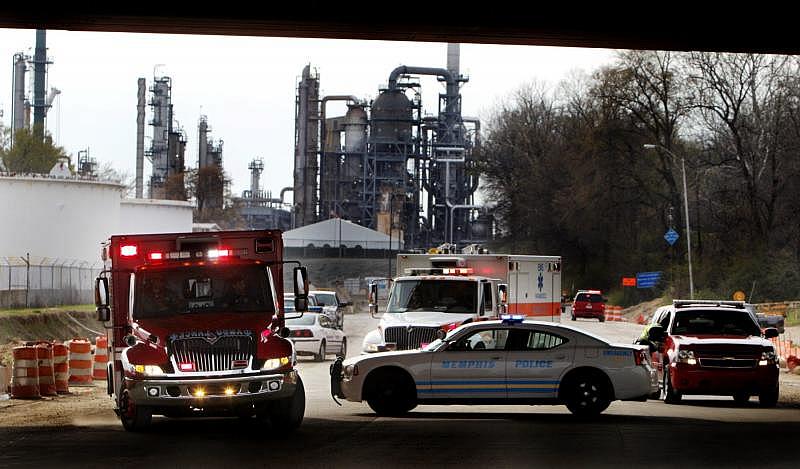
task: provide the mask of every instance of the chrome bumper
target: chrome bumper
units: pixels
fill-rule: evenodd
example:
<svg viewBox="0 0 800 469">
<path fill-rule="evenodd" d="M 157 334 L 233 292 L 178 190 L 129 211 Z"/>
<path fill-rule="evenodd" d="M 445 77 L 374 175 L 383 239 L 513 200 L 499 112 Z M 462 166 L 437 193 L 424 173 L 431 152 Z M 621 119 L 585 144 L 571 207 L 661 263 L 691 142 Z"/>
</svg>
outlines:
<svg viewBox="0 0 800 469">
<path fill-rule="evenodd" d="M 138 380 L 126 378 L 125 385 L 135 403 L 147 406 L 174 406 L 221 407 L 284 398 L 294 394 L 298 380 L 297 372 L 293 370 L 286 373 L 253 375 L 244 377 L 228 377 L 221 376 L 210 378 L 188 379 L 152 379 Z"/>
</svg>

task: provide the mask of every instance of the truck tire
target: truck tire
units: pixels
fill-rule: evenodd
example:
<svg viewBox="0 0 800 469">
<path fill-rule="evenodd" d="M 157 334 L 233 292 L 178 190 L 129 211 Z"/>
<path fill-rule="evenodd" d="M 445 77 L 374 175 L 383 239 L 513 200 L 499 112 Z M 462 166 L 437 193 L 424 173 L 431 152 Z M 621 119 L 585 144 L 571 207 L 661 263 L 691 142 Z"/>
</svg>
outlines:
<svg viewBox="0 0 800 469">
<path fill-rule="evenodd" d="M 682 396 L 679 392 L 676 392 L 672 386 L 668 363 L 664 363 L 664 382 L 662 388 L 664 392 L 664 402 L 668 404 L 675 404 L 680 403 Z"/>
<path fill-rule="evenodd" d="M 370 408 L 379 416 L 401 416 L 416 407 L 416 390 L 413 382 L 410 377 L 397 370 L 378 370 L 369 377 L 369 381 L 365 385 L 367 395 L 366 399 Z"/>
<path fill-rule="evenodd" d="M 733 398 L 735 403 L 739 405 L 744 405 L 748 403 L 750 398 L 749 394 L 745 392 L 738 392 L 733 394 Z"/>
<path fill-rule="evenodd" d="M 318 353 L 314 355 L 314 361 L 319 362 L 321 362 L 325 360 L 326 354 L 326 344 L 324 340 L 322 340 L 320 344 L 320 347 Z"/>
<path fill-rule="evenodd" d="M 774 389 L 765 392 L 759 393 L 759 403 L 760 407 L 765 408 L 771 408 L 776 406 L 779 399 L 779 387 L 776 385 Z"/>
<path fill-rule="evenodd" d="M 581 416 L 594 416 L 599 414 L 605 410 L 611 403 L 611 391 L 606 379 L 597 373 L 581 372 L 571 377 L 568 381 L 565 396 L 566 406 L 574 415 Z"/>
<path fill-rule="evenodd" d="M 599 319 L 599 322 L 605 322 L 605 317 L 603 316 L 601 316 L 597 319 Z"/>
<path fill-rule="evenodd" d="M 147 430 L 152 423 L 152 409 L 144 406 L 138 406 L 131 400 L 129 391 L 123 387 L 120 397 L 119 408 L 119 416 L 124 429 L 131 432 L 139 432 Z"/>
<path fill-rule="evenodd" d="M 306 403 L 304 386 L 301 378 L 297 374 L 297 386 L 293 395 L 273 402 L 269 409 L 268 416 L 273 430 L 292 432 L 298 428 L 303 421 Z"/>
</svg>

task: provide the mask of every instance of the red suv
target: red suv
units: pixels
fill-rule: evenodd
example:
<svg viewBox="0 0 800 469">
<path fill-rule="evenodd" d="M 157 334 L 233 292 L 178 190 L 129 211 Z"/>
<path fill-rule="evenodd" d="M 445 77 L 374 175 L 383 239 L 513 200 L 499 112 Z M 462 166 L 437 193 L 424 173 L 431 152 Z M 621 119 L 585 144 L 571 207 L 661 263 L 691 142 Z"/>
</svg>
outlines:
<svg viewBox="0 0 800 469">
<path fill-rule="evenodd" d="M 731 395 L 736 402 L 742 404 L 748 402 L 751 396 L 758 395 L 761 407 L 774 407 L 778 401 L 779 391 L 779 362 L 773 345 L 768 339 L 779 336 L 776 328 L 767 328 L 763 331 L 745 307 L 744 302 L 723 301 L 675 300 L 671 306 L 662 307 L 657 310 L 643 338 L 649 340 L 655 350 L 653 360 L 657 363 L 661 381 L 661 393 L 666 403 L 678 403 L 683 395 Z"/>
<path fill-rule="evenodd" d="M 572 304 L 571 318 L 573 321 L 577 318 L 596 318 L 601 322 L 605 322 L 605 300 L 602 296 L 601 291 L 597 290 L 578 290 Z"/>
</svg>

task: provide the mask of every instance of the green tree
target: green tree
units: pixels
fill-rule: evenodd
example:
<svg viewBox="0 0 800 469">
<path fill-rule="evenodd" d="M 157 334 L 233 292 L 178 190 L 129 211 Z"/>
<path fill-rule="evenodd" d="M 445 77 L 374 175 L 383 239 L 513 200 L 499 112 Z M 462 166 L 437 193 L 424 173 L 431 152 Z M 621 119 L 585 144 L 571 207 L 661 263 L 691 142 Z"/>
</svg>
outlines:
<svg viewBox="0 0 800 469">
<path fill-rule="evenodd" d="M 44 139 L 38 138 L 35 131 L 23 128 L 14 133 L 13 147 L 0 147 L 0 155 L 7 170 L 11 172 L 34 173 L 48 173 L 57 162 L 59 158 L 67 157 L 65 150 L 61 147 L 54 145 L 52 138 L 49 134 L 45 135 Z"/>
</svg>

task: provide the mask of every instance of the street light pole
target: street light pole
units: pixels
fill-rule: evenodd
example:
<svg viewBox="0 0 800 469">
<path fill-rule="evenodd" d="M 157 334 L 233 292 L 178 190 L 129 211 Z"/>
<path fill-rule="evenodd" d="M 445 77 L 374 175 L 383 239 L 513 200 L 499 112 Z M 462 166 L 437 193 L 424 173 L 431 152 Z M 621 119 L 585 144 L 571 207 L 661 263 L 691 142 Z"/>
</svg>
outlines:
<svg viewBox="0 0 800 469">
<path fill-rule="evenodd" d="M 685 218 L 686 237 L 687 245 L 687 252 L 689 279 L 690 299 L 694 299 L 693 277 L 691 251 L 691 242 L 690 227 L 688 203 L 688 194 L 685 165 L 685 158 L 680 156 L 682 173 L 683 191 Z M 643 147 L 647 149 L 660 149 L 664 151 L 674 159 L 678 159 L 678 156 L 662 145 L 650 144 L 644 144 Z"/>
</svg>

